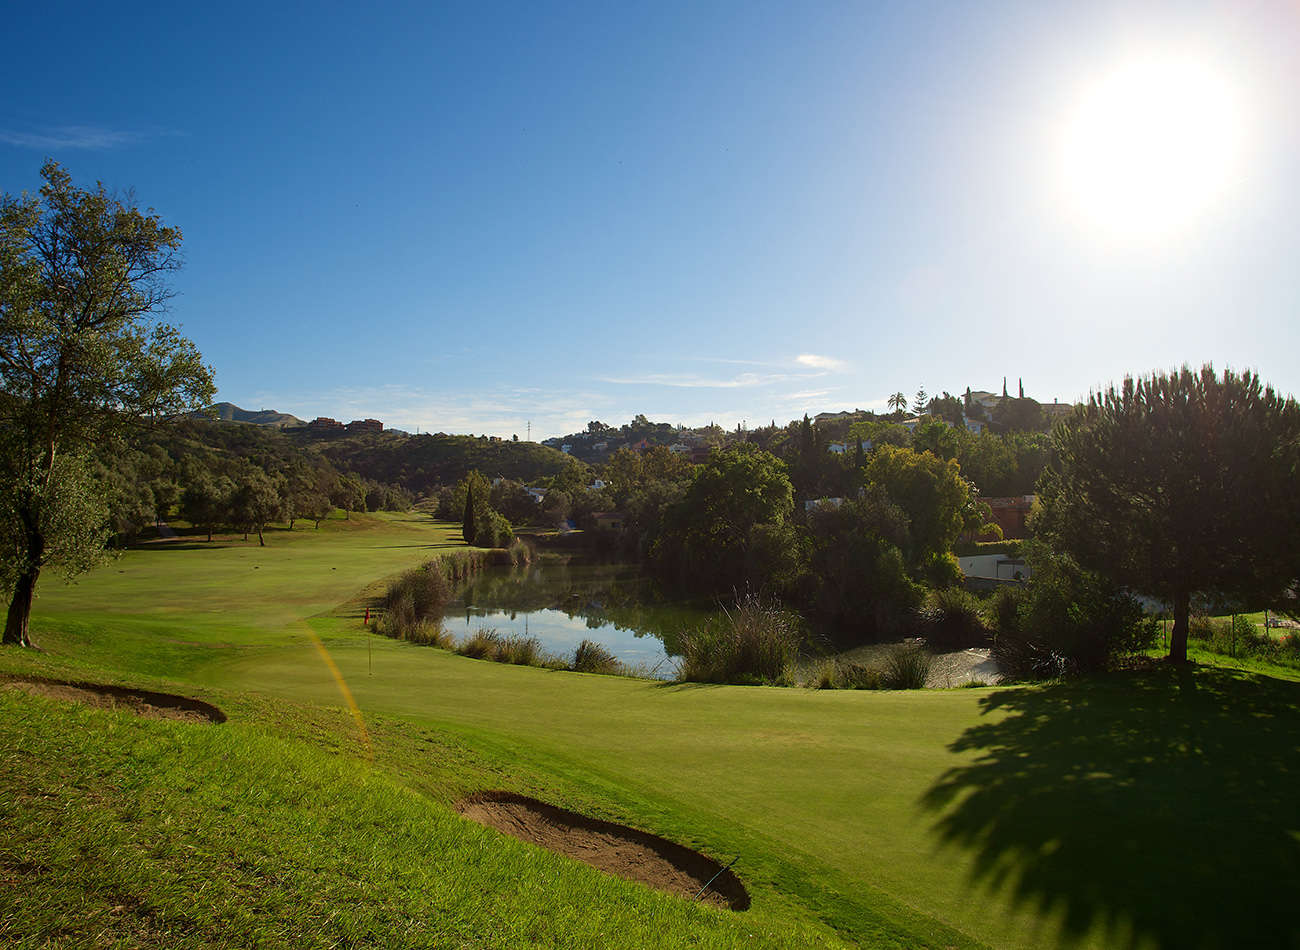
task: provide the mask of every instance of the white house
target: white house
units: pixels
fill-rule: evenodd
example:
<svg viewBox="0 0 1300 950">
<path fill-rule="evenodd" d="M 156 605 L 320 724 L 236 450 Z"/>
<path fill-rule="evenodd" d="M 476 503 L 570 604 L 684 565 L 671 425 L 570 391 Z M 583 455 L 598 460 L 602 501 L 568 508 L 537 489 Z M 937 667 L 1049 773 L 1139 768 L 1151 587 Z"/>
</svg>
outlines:
<svg viewBox="0 0 1300 950">
<path fill-rule="evenodd" d="M 964 422 L 966 429 L 974 434 L 979 435 L 983 432 L 986 427 L 986 423 L 974 419 L 966 418 Z"/>
<path fill-rule="evenodd" d="M 600 491 L 607 487 L 608 483 L 605 480 L 597 478 L 593 482 L 590 487 L 591 490 Z"/>
<path fill-rule="evenodd" d="M 1011 557 L 1004 554 L 993 554 L 958 557 L 961 570 L 968 577 L 1002 580 L 1027 580 L 1031 572 L 1023 559 Z"/>
<path fill-rule="evenodd" d="M 524 490 L 534 499 L 535 503 L 540 504 L 542 503 L 547 493 L 547 489 L 534 487 L 525 486 Z"/>
<path fill-rule="evenodd" d="M 822 498 L 804 500 L 805 511 L 810 511 L 821 508 L 839 509 L 845 500 L 841 497 L 824 497 Z"/>
<path fill-rule="evenodd" d="M 828 444 L 828 451 L 833 454 L 842 455 L 846 453 L 847 447 L 845 443 L 839 442 L 833 442 Z"/>
</svg>

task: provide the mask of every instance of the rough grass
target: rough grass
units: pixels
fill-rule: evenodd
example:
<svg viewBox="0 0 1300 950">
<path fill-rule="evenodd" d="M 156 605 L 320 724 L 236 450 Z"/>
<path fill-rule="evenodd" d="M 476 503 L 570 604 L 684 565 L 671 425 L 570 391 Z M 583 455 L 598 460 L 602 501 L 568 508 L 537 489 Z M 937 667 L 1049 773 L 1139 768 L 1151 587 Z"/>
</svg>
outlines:
<svg viewBox="0 0 1300 950">
<path fill-rule="evenodd" d="M 811 673 L 805 680 L 803 685 L 817 689 L 884 689 L 882 671 L 874 667 L 845 661 L 836 657 L 829 657 L 819 660 L 813 664 Z"/>
<path fill-rule="evenodd" d="M 1300 632 L 1288 630 L 1272 636 L 1246 615 L 1225 618 L 1193 617 L 1189 627 L 1189 641 L 1196 642 L 1201 649 L 1220 656 L 1247 659 L 1283 667 L 1300 668 Z"/>
</svg>

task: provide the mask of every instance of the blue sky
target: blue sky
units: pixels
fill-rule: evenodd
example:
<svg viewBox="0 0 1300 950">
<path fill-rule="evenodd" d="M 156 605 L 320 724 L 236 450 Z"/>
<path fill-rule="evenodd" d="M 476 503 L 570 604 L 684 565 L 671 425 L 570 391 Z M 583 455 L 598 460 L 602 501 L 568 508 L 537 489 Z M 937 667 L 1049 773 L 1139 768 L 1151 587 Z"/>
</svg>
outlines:
<svg viewBox="0 0 1300 950">
<path fill-rule="evenodd" d="M 37 187 L 43 158 L 60 160 L 79 183 L 129 188 L 185 234 L 185 260 L 171 314 L 215 367 L 221 399 L 305 416 L 376 417 L 401 428 L 525 436 L 546 437 L 644 413 L 659 421 L 756 425 L 829 409 L 880 407 L 892 391 L 996 389 L 1006 375 L 1039 399 L 1074 399 L 1125 374 L 1206 361 L 1256 370 L 1286 393 L 1300 391 L 1300 109 L 1300 6 L 1294 3 L 1057 3 L 1039 2 L 908 4 L 578 4 L 242 5 L 33 4 L 7 13 L 0 107 L 0 186 L 10 194 Z M 1142 99 L 1144 65 L 1171 63 L 1177 89 L 1211 89 L 1179 107 L 1195 127 L 1150 179 L 1096 178 L 1095 169 L 1137 160 L 1131 143 L 1162 123 L 1164 99 L 1117 127 L 1109 119 Z M 1119 85 L 1097 125 L 1078 120 L 1094 91 Z M 1143 204 L 1164 187 L 1166 204 Z"/>
</svg>

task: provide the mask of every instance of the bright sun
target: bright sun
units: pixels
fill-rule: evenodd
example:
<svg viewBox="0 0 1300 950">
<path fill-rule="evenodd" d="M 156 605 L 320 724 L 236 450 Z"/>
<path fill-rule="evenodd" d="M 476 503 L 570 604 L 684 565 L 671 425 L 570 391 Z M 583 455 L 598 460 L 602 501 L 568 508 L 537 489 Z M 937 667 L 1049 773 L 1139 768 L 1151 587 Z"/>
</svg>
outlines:
<svg viewBox="0 0 1300 950">
<path fill-rule="evenodd" d="M 1173 58 L 1146 58 L 1123 65 L 1088 85 L 1073 108 L 1062 142 L 1065 197 L 1077 215 L 1108 239 L 1145 242 L 1167 240 L 1185 232 L 1223 203 L 1243 177 L 1245 135 L 1244 104 L 1226 75 L 1197 59 Z"/>
</svg>

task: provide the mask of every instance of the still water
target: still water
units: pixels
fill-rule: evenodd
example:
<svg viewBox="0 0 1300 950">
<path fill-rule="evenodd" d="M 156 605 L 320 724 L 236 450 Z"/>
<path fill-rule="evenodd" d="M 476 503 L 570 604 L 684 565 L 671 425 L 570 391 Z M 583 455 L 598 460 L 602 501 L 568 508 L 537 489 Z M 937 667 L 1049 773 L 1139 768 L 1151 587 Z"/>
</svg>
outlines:
<svg viewBox="0 0 1300 950">
<path fill-rule="evenodd" d="M 461 586 L 444 615 L 444 627 L 458 637 L 467 637 L 483 627 L 504 635 L 536 637 L 545 651 L 570 660 L 579 643 L 586 638 L 601 644 L 619 660 L 645 674 L 670 679 L 676 671 L 678 632 L 710 620 L 717 612 L 708 605 L 665 598 L 654 583 L 634 565 L 569 561 L 546 558 L 526 568 L 494 568 L 485 570 Z"/>
</svg>

